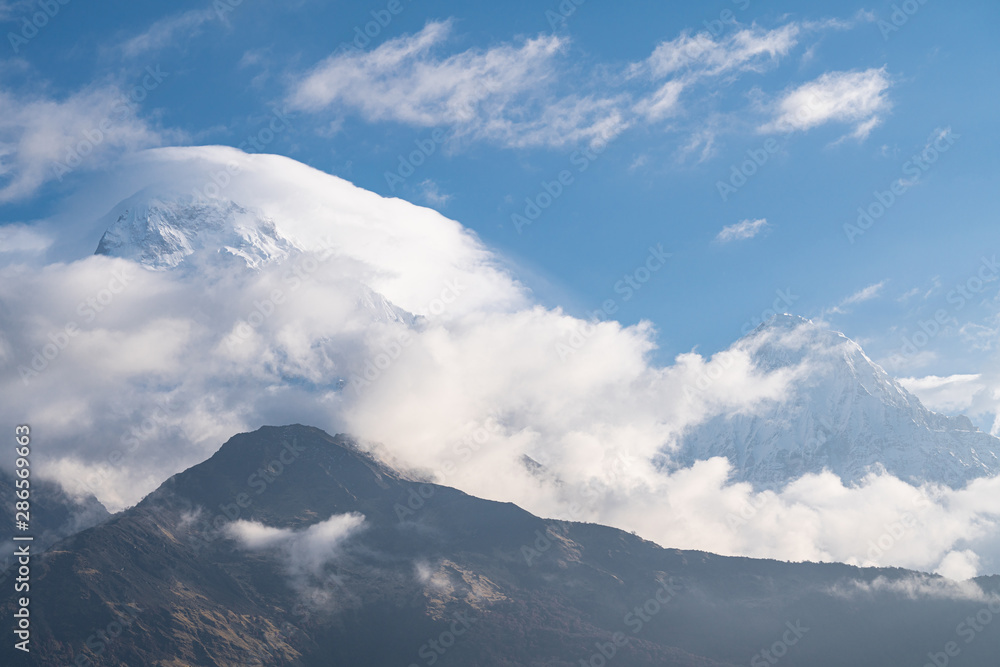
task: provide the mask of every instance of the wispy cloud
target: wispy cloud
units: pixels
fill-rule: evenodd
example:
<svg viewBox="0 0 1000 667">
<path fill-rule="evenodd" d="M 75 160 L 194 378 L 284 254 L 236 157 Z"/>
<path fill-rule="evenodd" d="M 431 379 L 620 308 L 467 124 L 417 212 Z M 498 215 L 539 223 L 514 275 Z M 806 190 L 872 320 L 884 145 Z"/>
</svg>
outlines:
<svg viewBox="0 0 1000 667">
<path fill-rule="evenodd" d="M 342 48 L 296 79 L 286 97 L 290 108 L 339 116 L 355 113 L 368 122 L 396 122 L 418 127 L 448 127 L 453 137 L 490 141 L 510 148 L 555 147 L 610 138 L 639 123 L 654 123 L 681 118 L 687 91 L 713 83 L 730 83 L 744 73 L 764 73 L 790 54 L 806 36 L 820 31 L 849 29 L 862 19 L 791 22 L 769 30 L 755 24 L 738 28 L 722 36 L 687 31 L 657 45 L 648 57 L 621 70 L 625 82 L 604 86 L 608 78 L 566 63 L 569 38 L 550 34 L 482 49 L 475 48 L 449 54 L 446 50 L 453 31 L 452 20 L 430 22 L 418 33 L 389 40 L 370 51 Z M 889 85 L 883 69 L 860 73 L 831 73 L 784 95 L 768 131 L 804 130 L 832 120 L 855 122 L 854 136 L 864 137 L 889 108 L 883 89 Z M 716 130 L 697 126 L 692 131 L 697 140 L 682 149 L 685 156 L 696 151 L 704 160 L 714 152 Z M 865 93 L 863 83 L 874 84 L 874 97 Z"/>
<path fill-rule="evenodd" d="M 842 314 L 846 313 L 849 307 L 874 299 L 880 296 L 888 280 L 882 281 L 869 285 L 845 298 L 835 306 L 828 309 L 824 313 L 835 314 Z"/>
<path fill-rule="evenodd" d="M 15 18 L 28 12 L 34 6 L 34 0 L 0 0 L 0 20 L 7 20 Z"/>
<path fill-rule="evenodd" d="M 645 62 L 632 69 L 637 70 L 646 67 L 654 78 L 662 78 L 684 72 L 694 73 L 700 76 L 714 76 L 737 70 L 749 70 L 760 71 L 772 65 L 781 57 L 788 54 L 797 43 L 800 27 L 793 22 L 779 28 L 768 31 L 754 25 L 717 40 L 706 32 L 692 34 L 686 31 L 675 39 L 661 43 Z"/>
<path fill-rule="evenodd" d="M 754 238 L 770 226 L 766 219 L 762 218 L 761 219 L 751 220 L 747 219 L 735 224 L 724 227 L 715 238 L 716 242 L 723 243 Z"/>
<path fill-rule="evenodd" d="M 442 206 L 446 204 L 452 199 L 452 195 L 441 192 L 437 183 L 429 179 L 425 179 L 420 185 L 422 195 L 427 202 L 433 205 Z"/>
<path fill-rule="evenodd" d="M 832 122 L 855 124 L 850 136 L 862 140 L 883 120 L 885 115 L 892 107 L 886 92 L 892 84 L 883 67 L 863 71 L 831 72 L 787 92 L 777 101 L 774 119 L 760 128 L 761 132 L 788 132 L 808 130 Z"/>
<path fill-rule="evenodd" d="M 796 45 L 800 29 L 797 24 L 791 23 L 776 29 L 768 31 L 754 25 L 717 40 L 707 32 L 693 34 L 687 30 L 676 38 L 659 44 L 647 60 L 631 65 L 629 77 L 645 76 L 654 81 L 670 77 L 668 81 L 659 85 L 655 91 L 642 97 L 634 107 L 635 112 L 651 121 L 661 120 L 679 111 L 681 94 L 702 80 L 738 71 L 762 71 L 776 62 Z"/>
<path fill-rule="evenodd" d="M 128 40 L 121 45 L 121 51 L 127 57 L 134 57 L 169 47 L 177 44 L 180 37 L 189 37 L 197 33 L 204 24 L 219 18 L 219 14 L 212 10 L 192 10 L 165 18 L 155 22 L 143 33 Z"/>
<path fill-rule="evenodd" d="M 556 146 L 600 136 L 607 126 L 621 124 L 621 117 L 613 100 L 571 95 L 560 96 L 550 90 L 558 80 L 557 59 L 567 46 L 566 39 L 545 34 L 517 45 L 503 44 L 486 50 L 472 49 L 448 56 L 437 55 L 452 33 L 451 21 L 428 23 L 419 33 L 390 40 L 370 52 L 352 51 L 334 53 L 295 84 L 288 99 L 292 108 L 312 111 L 356 112 L 369 121 L 396 121 L 420 127 L 449 127 L 458 136 L 472 136 L 516 147 L 545 145 Z"/>
</svg>

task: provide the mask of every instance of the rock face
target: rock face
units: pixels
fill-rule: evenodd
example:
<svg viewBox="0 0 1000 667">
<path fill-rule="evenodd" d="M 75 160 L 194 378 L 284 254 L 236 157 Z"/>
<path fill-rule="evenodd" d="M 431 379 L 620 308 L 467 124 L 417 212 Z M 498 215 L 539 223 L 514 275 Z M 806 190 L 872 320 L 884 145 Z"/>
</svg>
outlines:
<svg viewBox="0 0 1000 667">
<path fill-rule="evenodd" d="M 901 570 L 863 570 L 839 564 L 790 564 L 665 549 L 622 531 L 594 525 L 545 521 L 509 504 L 480 500 L 450 488 L 417 482 L 360 451 L 350 439 L 303 426 L 267 427 L 231 438 L 211 459 L 171 478 L 135 507 L 63 541 L 31 565 L 31 653 L 20 653 L 9 640 L 0 644 L 0 663 L 15 665 L 477 665 L 481 666 L 613 664 L 700 667 L 769 664 L 762 650 L 791 666 L 919 664 L 955 638 L 955 623 L 985 607 L 981 589 L 970 583 L 963 589 L 940 578 Z M 983 633 L 961 651 L 965 664 L 991 665 L 1000 647 L 1000 634 Z M 9 619 L 17 603 L 11 587 L 0 593 L 0 614 Z M 983 578 L 978 586 L 996 589 L 996 582 Z"/>
<path fill-rule="evenodd" d="M 747 352 L 760 370 L 798 369 L 801 376 L 789 401 L 767 405 L 754 414 L 741 414 L 716 417 L 688 432 L 681 443 L 680 458 L 684 463 L 723 455 L 731 461 L 739 480 L 752 482 L 757 488 L 775 488 L 808 472 L 833 471 L 847 483 L 858 483 L 868 472 L 883 469 L 905 481 L 930 481 L 958 487 L 973 479 L 1000 473 L 1000 439 L 977 430 L 966 417 L 950 417 L 927 410 L 916 398 L 867 357 L 859 345 L 838 332 L 828 330 L 810 321 L 793 315 L 781 315 L 769 321 L 734 345 Z"/>
</svg>

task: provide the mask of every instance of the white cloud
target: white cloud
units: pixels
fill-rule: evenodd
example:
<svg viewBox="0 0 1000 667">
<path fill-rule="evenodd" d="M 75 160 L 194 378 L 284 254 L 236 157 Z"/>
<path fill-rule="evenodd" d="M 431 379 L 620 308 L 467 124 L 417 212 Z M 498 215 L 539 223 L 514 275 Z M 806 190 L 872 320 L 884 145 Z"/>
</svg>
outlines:
<svg viewBox="0 0 1000 667">
<path fill-rule="evenodd" d="M 120 47 L 123 54 L 127 57 L 133 58 L 154 51 L 158 51 L 176 44 L 180 36 L 187 38 L 197 33 L 204 24 L 210 21 L 217 20 L 220 16 L 215 10 L 192 10 L 168 17 L 155 22 L 144 32 L 124 42 Z"/>
<path fill-rule="evenodd" d="M 610 139 L 639 122 L 660 122 L 683 117 L 685 93 L 699 86 L 729 84 L 744 72 L 763 73 L 792 52 L 807 33 L 852 28 L 861 18 L 790 23 L 768 30 L 753 24 L 718 37 L 687 31 L 656 46 L 649 57 L 626 67 L 615 87 L 608 86 L 609 76 L 600 67 L 586 72 L 565 62 L 568 38 L 552 35 L 449 54 L 445 50 L 452 32 L 452 21 L 430 22 L 417 34 L 394 38 L 369 51 L 343 47 L 295 81 L 286 100 L 291 108 L 340 116 L 354 112 L 369 122 L 399 122 L 418 127 L 445 127 L 453 138 L 490 141 L 509 147 L 559 146 Z M 808 93 L 809 99 L 825 91 L 826 119 L 804 116 L 795 108 L 779 118 L 781 127 L 796 119 L 795 130 L 832 120 L 856 121 L 855 136 L 865 136 L 880 120 L 889 103 L 882 96 L 873 110 L 867 110 L 862 99 L 836 104 L 845 91 L 848 73 L 832 73 L 797 92 L 789 93 L 781 104 L 790 106 Z M 713 152 L 715 132 L 699 127 L 684 154 L 702 145 L 702 160 Z M 701 102 L 709 102 L 713 96 L 705 95 Z"/>
<path fill-rule="evenodd" d="M 877 283 L 871 284 L 852 294 L 846 297 L 835 306 L 831 307 L 824 312 L 828 314 L 843 314 L 848 312 L 849 307 L 857 304 L 866 302 L 879 297 L 888 281 L 884 280 Z"/>
<path fill-rule="evenodd" d="M 420 469 L 435 480 L 490 499 L 514 502 L 539 515 L 605 523 L 636 532 L 665 546 L 792 560 L 835 560 L 957 572 L 976 563 L 949 554 L 972 550 L 982 571 L 1000 571 L 1000 479 L 977 480 L 963 489 L 919 487 L 885 475 L 873 475 L 851 488 L 829 473 L 802 477 L 776 493 L 732 483 L 729 462 L 718 458 L 673 470 L 669 453 L 684 430 L 718 414 L 753 412 L 793 398 L 809 363 L 773 373 L 754 368 L 749 351 L 736 346 L 707 358 L 690 351 L 663 367 L 650 361 L 656 334 L 649 322 L 627 327 L 615 322 L 590 323 L 537 305 L 473 234 L 435 212 L 373 194 L 285 158 L 204 147 L 154 150 L 131 161 L 113 180 L 114 188 L 170 181 L 184 193 L 230 162 L 240 167 L 224 194 L 271 218 L 296 243 L 309 248 L 329 235 L 336 251 L 326 260 L 313 253 L 245 272 L 219 272 L 210 264 L 188 271 L 146 271 L 125 261 L 94 256 L 37 270 L 16 266 L 0 267 L 0 309 L 13 315 L 0 340 L 0 420 L 45 424 L 47 446 L 38 463 L 75 489 L 88 484 L 115 509 L 134 502 L 166 477 L 205 458 L 233 434 L 262 424 L 305 423 L 379 442 L 402 465 Z M 279 549 L 294 543 L 293 567 L 305 580 L 321 570 L 338 548 L 342 524 L 312 533 L 276 532 L 260 526 L 239 528 L 248 547 Z M 48 344 L 63 347 L 26 386 L 17 370 Z M 278 289 L 281 301 L 232 347 L 226 341 Z M 129 284 L 89 319 L 87 306 L 123 270 Z M 420 317 L 412 322 L 389 318 L 367 287 Z M 548 476 L 533 475 L 521 463 L 526 454 L 544 466 Z M 457 298 L 443 299 L 448 282 L 459 285 Z M 70 341 L 61 334 L 70 320 L 79 327 Z M 711 391 L 691 390 L 710 377 Z M 315 265 L 300 280 L 306 257 Z"/>
<path fill-rule="evenodd" d="M 655 81 L 668 77 L 672 77 L 653 92 L 642 96 L 634 107 L 634 111 L 647 120 L 655 122 L 679 113 L 681 95 L 699 82 L 722 75 L 745 71 L 762 71 L 790 52 L 796 44 L 800 29 L 796 23 L 790 23 L 769 32 L 754 25 L 718 39 L 706 32 L 692 34 L 686 31 L 673 40 L 662 42 L 645 61 L 631 65 L 629 75 L 633 78 L 641 75 Z"/>
<path fill-rule="evenodd" d="M 874 592 L 891 592 L 913 600 L 928 598 L 952 600 L 990 602 L 997 599 L 996 593 L 986 594 L 977 583 L 966 578 L 944 578 L 928 576 L 914 575 L 909 577 L 894 579 L 888 579 L 882 576 L 877 577 L 869 583 L 856 579 L 837 586 L 831 592 L 835 595 L 849 597 L 859 593 L 870 594 Z"/>
<path fill-rule="evenodd" d="M 42 252 L 52 245 L 53 239 L 34 227 L 22 224 L 0 225 L 0 253 L 11 253 L 20 255 L 27 254 L 37 254 Z"/>
<path fill-rule="evenodd" d="M 313 524 L 302 530 L 270 527 L 258 522 L 242 520 L 233 522 L 226 527 L 228 534 L 245 548 L 251 550 L 280 550 L 284 555 L 284 565 L 293 579 L 314 578 L 322 575 L 327 564 L 337 558 L 345 542 L 364 527 L 365 519 L 362 514 L 349 513 L 332 516 L 326 520 Z"/>
<path fill-rule="evenodd" d="M 421 193 L 425 200 L 431 205 L 442 206 L 446 205 L 453 197 L 451 194 L 442 193 L 437 183 L 429 179 L 426 179 L 420 183 Z"/>
<path fill-rule="evenodd" d="M 965 581 L 973 578 L 978 575 L 980 559 L 976 553 L 970 550 L 963 550 L 961 551 L 951 551 L 943 559 L 935 572 L 954 581 Z"/>
<path fill-rule="evenodd" d="M 790 23 L 777 29 L 766 31 L 754 25 L 737 31 L 717 40 L 705 31 L 693 35 L 686 31 L 673 40 L 661 43 L 643 65 L 657 79 L 683 72 L 690 72 L 700 76 L 715 76 L 734 71 L 761 71 L 789 53 L 796 46 L 800 28 L 796 23 Z M 633 73 L 641 67 L 635 66 Z"/>
<path fill-rule="evenodd" d="M 877 283 L 871 284 L 844 299 L 839 306 L 847 306 L 865 302 L 876 298 L 881 294 L 882 290 L 888 281 L 884 280 Z"/>
<path fill-rule="evenodd" d="M 971 407 L 977 394 L 984 390 L 986 386 L 980 374 L 958 374 L 946 377 L 932 375 L 918 378 L 899 378 L 898 381 L 909 391 L 918 397 L 925 406 L 934 411 L 953 414 L 961 412 Z"/>
<path fill-rule="evenodd" d="M 87 88 L 61 100 L 32 95 L 19 96 L 0 88 L 0 105 L 5 111 L 0 117 L 0 202 L 22 199 L 33 194 L 45 183 L 76 169 L 101 169 L 122 153 L 160 144 L 168 134 L 154 128 L 136 115 L 137 106 L 117 87 L 108 85 Z"/>
<path fill-rule="evenodd" d="M 891 84 L 884 67 L 862 71 L 829 72 L 810 82 L 788 91 L 777 101 L 775 116 L 772 121 L 759 129 L 763 132 L 788 132 L 808 130 L 830 122 L 856 124 L 850 135 L 862 141 L 883 119 L 892 106 L 886 94 Z"/>
<path fill-rule="evenodd" d="M 671 80 L 661 85 L 655 92 L 641 100 L 635 105 L 635 111 L 642 116 L 651 121 L 661 120 L 679 111 L 680 105 L 680 96 L 685 88 L 685 82 L 680 80 Z"/>
<path fill-rule="evenodd" d="M 733 241 L 752 239 L 770 226 L 766 219 L 762 219 L 751 220 L 747 219 L 735 224 L 724 227 L 717 235 L 715 240 L 720 243 L 725 243 Z"/>
<path fill-rule="evenodd" d="M 503 44 L 486 50 L 472 49 L 448 56 L 436 56 L 451 34 L 452 22 L 429 22 L 419 33 L 390 40 L 371 51 L 348 50 L 332 54 L 295 84 L 289 98 L 290 107 L 315 112 L 352 110 L 370 121 L 396 121 L 420 127 L 449 127 L 456 135 L 489 140 L 512 146 L 556 146 L 601 136 L 608 123 L 622 124 L 614 101 L 552 93 L 558 78 L 557 60 L 568 44 L 563 38 L 546 34 L 517 45 Z"/>
</svg>

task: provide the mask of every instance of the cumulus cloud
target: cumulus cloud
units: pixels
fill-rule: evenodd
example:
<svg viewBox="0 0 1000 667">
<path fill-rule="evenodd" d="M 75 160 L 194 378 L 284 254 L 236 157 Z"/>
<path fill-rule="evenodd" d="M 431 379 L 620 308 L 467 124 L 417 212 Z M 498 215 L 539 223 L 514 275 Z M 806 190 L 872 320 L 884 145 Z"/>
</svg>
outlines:
<svg viewBox="0 0 1000 667">
<path fill-rule="evenodd" d="M 16 265 L 0 268 L 0 310 L 14 318 L 3 330 L 0 416 L 11 422 L 28 421 L 47 444 L 38 469 L 76 490 L 92 490 L 114 509 L 133 503 L 169 475 L 204 459 L 233 434 L 267 424 L 305 423 L 379 442 L 395 461 L 434 480 L 483 497 L 514 502 L 542 516 L 606 523 L 637 532 L 666 546 L 797 560 L 835 560 L 962 573 L 961 567 L 998 572 L 999 480 L 979 480 L 960 490 L 915 486 L 883 474 L 848 487 L 830 473 L 806 476 L 777 491 L 754 491 L 749 484 L 733 483 L 731 465 L 720 457 L 679 467 L 672 454 L 685 429 L 718 415 L 753 414 L 793 399 L 806 366 L 758 369 L 745 345 L 707 356 L 688 351 L 665 367 L 650 362 L 656 333 L 650 322 L 625 327 L 615 321 L 589 322 L 538 305 L 474 234 L 434 211 L 374 194 L 285 158 L 205 147 L 153 150 L 132 160 L 114 187 L 169 187 L 188 194 L 230 164 L 236 174 L 221 193 L 274 222 L 276 230 L 302 250 L 249 270 L 220 254 L 192 255 L 176 270 L 147 271 L 129 260 L 95 256 L 33 270 Z M 260 526 L 238 528 L 248 549 L 296 544 L 299 573 L 313 573 L 339 535 L 338 523 L 325 532 L 291 534 Z M 532 474 L 524 465 L 526 455 L 542 466 Z"/>
<path fill-rule="evenodd" d="M 137 116 L 138 105 L 121 89 L 114 85 L 91 86 L 60 100 L 37 94 L 16 94 L 0 88 L 0 105 L 5 111 L 0 120 L 0 203 L 24 198 L 33 194 L 46 182 L 64 177 L 77 169 L 89 170 L 102 168 L 122 153 L 161 144 L 168 135 Z"/>
<path fill-rule="evenodd" d="M 766 219 L 762 219 L 751 220 L 747 219 L 735 224 L 724 227 L 717 235 L 715 240 L 720 243 L 726 243 L 732 241 L 752 239 L 770 226 Z"/>
<path fill-rule="evenodd" d="M 859 71 L 829 72 L 812 81 L 792 89 L 780 97 L 775 106 L 775 115 L 771 122 L 759 128 L 763 132 L 791 132 L 808 130 L 831 122 L 855 125 L 850 135 L 862 141 L 880 123 L 891 108 L 891 104 L 886 93 L 892 84 L 884 68 Z"/>
<path fill-rule="evenodd" d="M 279 556 L 283 568 L 291 586 L 295 588 L 302 602 L 315 609 L 329 609 L 341 602 L 343 597 L 351 594 L 344 588 L 345 582 L 337 571 L 337 562 L 342 557 L 350 538 L 365 528 L 365 516 L 355 513 L 336 515 L 300 530 L 267 526 L 258 522 L 241 520 L 228 524 L 225 529 L 228 536 L 235 540 L 241 548 L 252 551 L 267 552 Z"/>
<path fill-rule="evenodd" d="M 957 374 L 948 377 L 934 376 L 899 378 L 899 382 L 909 391 L 918 397 L 925 406 L 932 410 L 945 413 L 955 413 L 964 411 L 972 406 L 976 396 L 987 387 L 981 374 Z"/>
<path fill-rule="evenodd" d="M 328 563 L 337 557 L 345 541 L 362 529 L 365 521 L 364 516 L 355 512 L 334 516 L 301 530 L 271 527 L 258 522 L 241 520 L 228 524 L 226 529 L 231 537 L 239 542 L 242 547 L 256 551 L 277 549 L 285 553 L 284 564 L 293 577 L 307 576 L 320 576 Z"/>
</svg>

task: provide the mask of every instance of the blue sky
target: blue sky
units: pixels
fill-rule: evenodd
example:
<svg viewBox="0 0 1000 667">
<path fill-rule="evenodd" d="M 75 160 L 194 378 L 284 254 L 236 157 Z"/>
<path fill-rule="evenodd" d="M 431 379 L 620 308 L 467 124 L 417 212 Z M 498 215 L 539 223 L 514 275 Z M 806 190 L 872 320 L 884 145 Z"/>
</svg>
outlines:
<svg viewBox="0 0 1000 667">
<path fill-rule="evenodd" d="M 5 38 L 0 50 L 0 218 L 9 250 L 32 251 L 30 225 L 65 210 L 65 202 L 123 156 L 150 146 L 224 144 L 286 155 L 377 192 L 430 206 L 474 230 L 506 259 L 542 303 L 582 316 L 615 299 L 614 317 L 629 325 L 645 318 L 656 324 L 662 362 L 695 347 L 708 354 L 724 347 L 777 302 L 781 309 L 825 320 L 862 342 L 870 355 L 898 376 L 989 374 L 996 365 L 998 273 L 980 268 L 1000 250 L 995 229 L 997 202 L 995 31 L 1000 7 L 990 2 L 839 3 L 834 7 L 799 2 L 599 3 L 554 2 L 456 3 L 407 0 L 360 3 L 230 1 L 145 3 L 19 2 L 0 2 Z M 112 121 L 93 153 L 57 179 L 68 150 L 111 113 Z M 672 255 L 638 290 L 624 290 L 623 277 L 641 278 L 652 246 Z M 93 252 L 97 237 L 55 245 L 47 259 L 69 259 Z M 848 233 L 863 209 L 879 212 L 878 193 L 895 199 L 861 234 Z M 907 352 L 903 345 L 937 314 L 945 325 Z M 518 224 L 532 200 L 547 203 L 545 191 L 561 193 L 529 224 Z M 422 145 L 412 175 L 388 179 Z M 934 162 L 914 169 L 913 156 L 925 152 Z M 753 175 L 730 179 L 742 167 Z"/>
</svg>

